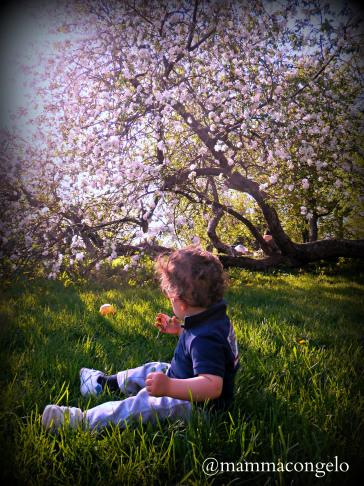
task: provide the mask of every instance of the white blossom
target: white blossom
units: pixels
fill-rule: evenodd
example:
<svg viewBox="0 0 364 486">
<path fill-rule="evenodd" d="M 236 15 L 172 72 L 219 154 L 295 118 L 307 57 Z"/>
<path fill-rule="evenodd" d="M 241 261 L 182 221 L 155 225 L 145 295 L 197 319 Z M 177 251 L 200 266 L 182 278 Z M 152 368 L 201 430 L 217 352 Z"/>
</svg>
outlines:
<svg viewBox="0 0 364 486">
<path fill-rule="evenodd" d="M 302 179 L 301 183 L 304 190 L 307 190 L 310 186 L 310 184 L 307 178 L 303 178 L 305 179 Z"/>
<path fill-rule="evenodd" d="M 165 149 L 165 145 L 163 141 L 162 140 L 157 143 L 157 147 L 160 151 L 164 151 Z"/>
<path fill-rule="evenodd" d="M 234 247 L 234 248 L 237 252 L 245 254 L 248 253 L 248 250 L 244 245 L 240 244 Z"/>
<path fill-rule="evenodd" d="M 182 225 L 186 224 L 186 218 L 184 216 L 180 215 L 176 218 L 175 224 L 179 226 Z"/>
</svg>

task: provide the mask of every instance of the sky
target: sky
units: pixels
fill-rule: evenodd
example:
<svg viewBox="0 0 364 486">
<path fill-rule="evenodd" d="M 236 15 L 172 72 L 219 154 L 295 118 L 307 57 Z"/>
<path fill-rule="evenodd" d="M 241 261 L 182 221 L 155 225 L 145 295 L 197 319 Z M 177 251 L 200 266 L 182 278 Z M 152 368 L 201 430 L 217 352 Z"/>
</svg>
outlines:
<svg viewBox="0 0 364 486">
<path fill-rule="evenodd" d="M 29 85 L 30 76 L 19 68 L 19 62 L 36 66 L 37 62 L 35 53 L 41 50 L 46 56 L 52 53 L 52 43 L 65 34 L 49 34 L 50 21 L 46 16 L 46 10 L 40 2 L 28 0 L 0 9 L 0 109 L 1 117 L 0 124 L 2 129 L 15 130 L 25 138 L 30 138 L 33 133 L 31 126 L 25 124 L 21 117 L 15 120 L 11 115 L 20 107 L 26 108 L 30 116 L 23 119 L 31 118 L 42 112 L 43 101 Z M 33 107 L 33 103 L 39 106 L 36 111 Z M 48 9 L 51 2 L 46 2 Z M 32 102 L 28 103 L 30 98 Z"/>
<path fill-rule="evenodd" d="M 25 78 L 19 71 L 16 65 L 16 61 L 21 59 L 27 49 L 29 49 L 30 42 L 39 42 L 42 36 L 36 21 L 30 14 L 27 8 L 19 8 L 19 6 L 12 6 L 2 10 L 0 31 L 1 33 L 1 68 L 0 72 L 1 80 L 0 103 L 1 121 L 2 128 L 11 129 L 15 122 L 11 120 L 9 111 L 18 105 L 23 106 L 26 102 L 26 91 L 23 85 Z"/>
</svg>

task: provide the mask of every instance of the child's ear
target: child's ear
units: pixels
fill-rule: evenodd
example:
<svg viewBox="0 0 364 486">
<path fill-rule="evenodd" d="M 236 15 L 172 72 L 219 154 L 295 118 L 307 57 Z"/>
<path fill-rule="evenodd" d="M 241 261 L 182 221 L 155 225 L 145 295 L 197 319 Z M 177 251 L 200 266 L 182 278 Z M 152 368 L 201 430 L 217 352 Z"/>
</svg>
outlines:
<svg viewBox="0 0 364 486">
<path fill-rule="evenodd" d="M 183 311 L 185 311 L 188 307 L 188 305 L 184 300 L 180 299 L 179 298 L 180 304 L 180 305 Z"/>
</svg>

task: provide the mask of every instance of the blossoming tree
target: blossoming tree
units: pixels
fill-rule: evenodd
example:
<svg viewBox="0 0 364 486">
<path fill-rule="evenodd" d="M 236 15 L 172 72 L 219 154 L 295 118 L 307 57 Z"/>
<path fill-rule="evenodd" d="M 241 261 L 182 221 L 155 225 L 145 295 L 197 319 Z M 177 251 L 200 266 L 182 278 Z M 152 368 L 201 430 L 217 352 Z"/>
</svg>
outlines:
<svg viewBox="0 0 364 486">
<path fill-rule="evenodd" d="M 344 222 L 361 214 L 362 175 L 361 128 L 362 64 L 358 24 L 349 7 L 334 10 L 318 1 L 271 2 L 265 1 L 151 1 L 98 2 L 90 1 L 62 3 L 45 17 L 49 38 L 55 38 L 51 55 L 42 50 L 30 67 L 22 60 L 19 67 L 26 73 L 44 111 L 27 122 L 36 128 L 33 140 L 24 140 L 17 133 L 3 132 L 1 254 L 14 268 L 34 262 L 42 262 L 54 278 L 64 265 L 98 266 L 105 259 L 112 260 L 121 255 L 133 255 L 134 263 L 142 252 L 152 254 L 172 248 L 177 242 L 188 243 L 195 232 L 193 221 L 203 221 L 210 248 L 215 248 L 226 266 L 265 268 L 283 263 L 293 266 L 336 256 L 363 257 L 364 241 L 320 233 L 322 224 L 335 214 Z M 245 234 L 263 254 L 259 257 L 241 255 L 247 249 L 230 241 L 226 221 L 235 232 Z M 302 232 L 292 231 L 292 223 L 305 229 L 303 241 L 296 238 Z M 17 111 L 17 116 L 28 116 L 25 106 Z M 361 236 L 358 226 L 348 235 Z M 269 229 L 269 239 L 262 233 Z"/>
</svg>

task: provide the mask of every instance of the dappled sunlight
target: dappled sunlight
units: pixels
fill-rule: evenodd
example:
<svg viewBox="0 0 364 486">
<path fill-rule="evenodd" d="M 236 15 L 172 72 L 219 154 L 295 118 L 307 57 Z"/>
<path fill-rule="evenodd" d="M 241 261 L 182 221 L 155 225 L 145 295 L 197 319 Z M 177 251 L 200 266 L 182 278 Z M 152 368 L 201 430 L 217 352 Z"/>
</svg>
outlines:
<svg viewBox="0 0 364 486">
<path fill-rule="evenodd" d="M 207 456 L 212 448 L 222 451 L 227 448 L 233 457 L 264 458 L 269 461 L 277 458 L 320 460 L 323 455 L 333 457 L 345 448 L 348 459 L 355 458 L 356 444 L 360 440 L 362 404 L 359 396 L 362 368 L 362 347 L 359 340 L 362 335 L 363 310 L 360 297 L 364 288 L 361 279 L 354 284 L 336 277 L 326 279 L 308 275 L 301 276 L 281 275 L 275 281 L 273 276 L 256 274 L 242 279 L 241 285 L 232 285 L 226 295 L 229 316 L 234 325 L 240 352 L 240 366 L 236 378 L 236 398 L 229 418 L 221 418 L 196 429 L 193 425 L 163 424 L 160 430 L 160 440 L 170 440 L 175 451 L 174 461 L 180 465 L 178 454 L 189 455 L 185 445 L 190 440 L 198 447 L 202 456 Z M 65 287 L 54 282 L 35 283 L 5 288 L 0 311 L 6 318 L 1 333 L 4 349 L 1 354 L 8 373 L 2 375 L 4 395 L 3 408 L 23 417 L 17 438 L 21 446 L 20 457 L 32 461 L 36 469 L 41 467 L 40 459 L 27 459 L 47 439 L 41 429 L 39 412 L 50 402 L 87 409 L 110 400 L 119 400 L 121 395 L 104 393 L 96 397 L 87 398 L 80 396 L 79 369 L 84 366 L 101 370 L 109 374 L 150 361 L 171 361 L 177 338 L 165 334 L 158 338 L 153 322 L 156 314 L 161 311 L 171 314 L 168 302 L 158 289 L 123 288 L 104 291 L 98 291 L 80 287 Z M 156 431 L 147 425 L 122 433 L 114 428 L 107 429 L 99 435 L 81 431 L 74 434 L 63 432 L 62 439 L 74 448 L 81 447 L 84 441 L 106 453 L 111 443 L 123 458 L 127 447 L 153 447 Z M 106 302 L 112 303 L 117 311 L 115 315 L 100 316 L 99 305 Z M 195 420 L 214 421 L 198 412 Z M 51 446 L 42 453 L 50 461 Z"/>
<path fill-rule="evenodd" d="M 0 139 L 0 278 L 4 282 L 0 299 L 0 389 L 0 447 L 5 484 L 170 485 L 250 484 L 259 486 L 314 485 L 321 481 L 316 473 L 250 471 L 244 476 L 223 471 L 211 478 L 203 467 L 207 457 L 228 465 L 236 461 L 269 464 L 346 460 L 351 472 L 328 474 L 322 483 L 349 484 L 364 447 L 363 357 L 364 349 L 364 246 L 362 218 L 364 212 L 362 130 L 364 113 L 359 104 L 363 96 L 362 25 L 357 7 L 322 0 L 274 1 L 165 0 L 99 1 L 71 0 L 15 5 L 3 13 L 5 107 Z M 124 399 L 132 380 L 141 378 L 139 373 L 124 373 L 124 387 L 108 375 L 153 361 L 172 362 L 168 377 L 165 364 L 150 364 L 151 375 L 141 380 L 142 415 L 135 419 L 129 408 L 123 431 L 114 402 L 97 409 L 95 422 L 89 419 L 94 406 Z M 176 405 L 192 411 L 189 420 L 162 420 L 162 414 L 172 414 L 169 397 L 195 401 Z M 61 421 L 71 412 L 49 404 L 73 407 L 73 428 Z M 99 430 L 98 411 L 107 409 L 103 430 Z M 145 404 L 160 417 L 155 424 L 145 412 Z M 229 402 L 228 412 L 208 407 L 213 404 Z M 171 376 L 189 376 L 192 381 L 172 380 Z M 225 290 L 224 268 L 230 282 Z"/>
</svg>

